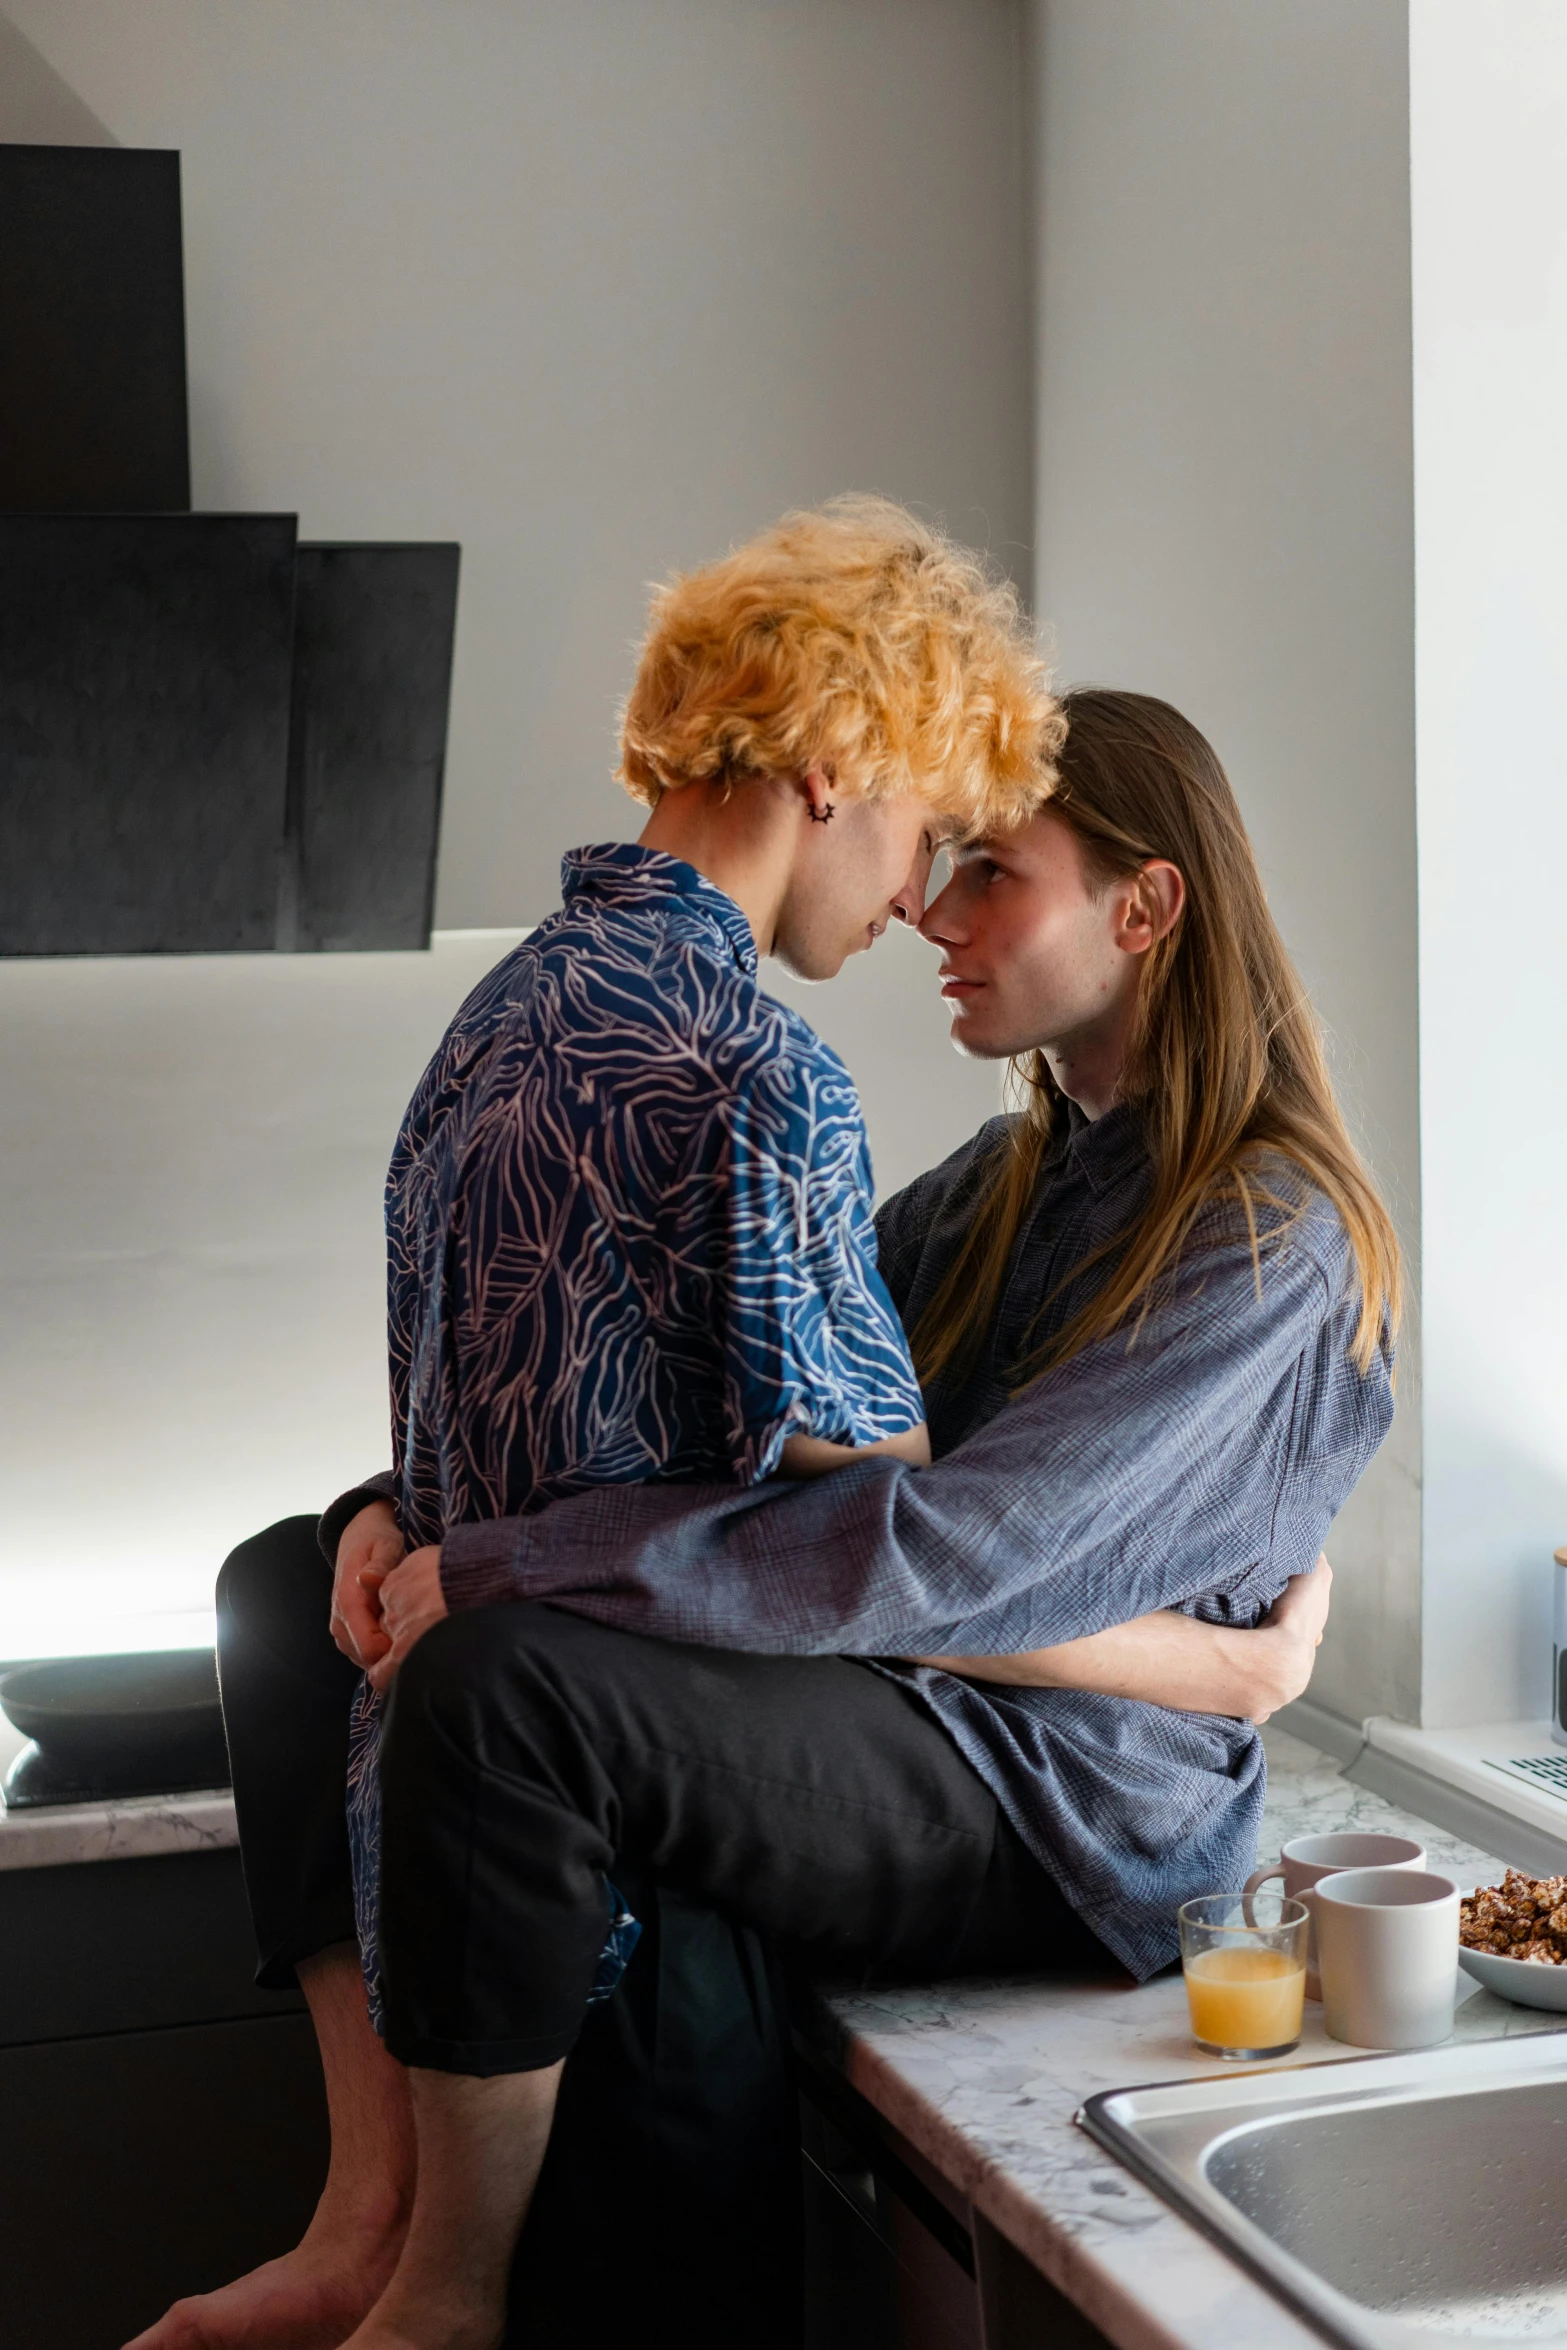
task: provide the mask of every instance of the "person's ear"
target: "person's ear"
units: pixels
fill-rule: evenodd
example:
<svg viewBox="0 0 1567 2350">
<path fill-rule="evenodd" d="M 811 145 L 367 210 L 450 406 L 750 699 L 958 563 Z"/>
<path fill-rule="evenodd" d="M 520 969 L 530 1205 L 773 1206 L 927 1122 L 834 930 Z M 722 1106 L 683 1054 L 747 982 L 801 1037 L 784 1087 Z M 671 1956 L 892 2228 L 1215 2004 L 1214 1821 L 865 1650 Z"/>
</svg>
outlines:
<svg viewBox="0 0 1567 2350">
<path fill-rule="evenodd" d="M 1167 935 L 1181 916 L 1185 901 L 1185 882 L 1178 868 L 1167 860 L 1151 860 L 1141 868 L 1128 887 L 1117 926 L 1116 944 L 1131 954 L 1145 954 L 1157 940 Z"/>
<path fill-rule="evenodd" d="M 800 787 L 813 822 L 822 823 L 827 821 L 833 806 L 835 794 L 835 779 L 832 767 L 821 765 L 810 768 L 803 777 Z"/>
</svg>

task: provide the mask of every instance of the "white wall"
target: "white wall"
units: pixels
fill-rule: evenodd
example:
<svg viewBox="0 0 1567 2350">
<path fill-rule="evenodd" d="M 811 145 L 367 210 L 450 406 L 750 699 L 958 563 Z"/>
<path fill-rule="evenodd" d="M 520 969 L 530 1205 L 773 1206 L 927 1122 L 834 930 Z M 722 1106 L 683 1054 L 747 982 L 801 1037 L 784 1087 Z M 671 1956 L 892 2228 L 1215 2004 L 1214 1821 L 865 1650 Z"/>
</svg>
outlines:
<svg viewBox="0 0 1567 2350">
<path fill-rule="evenodd" d="M 1416 1019 L 1407 67 L 1404 0 L 1038 0 L 1031 15 L 1037 139 L 1037 607 L 1056 624 L 1064 676 L 1164 694 L 1210 734 L 1237 786 L 1281 926 L 1326 1020 L 1344 1101 L 1415 1249 L 1419 1194 Z M 1418 1363 L 1412 1332 L 1405 1345 L 1396 1431 L 1334 1533 L 1335 1612 L 1312 1695 L 1350 1715 L 1415 1712 L 1419 1697 Z"/>
<path fill-rule="evenodd" d="M 415 955 L 168 957 L 0 963 L 0 1492 L 0 1657 L 167 1644 L 209 1637 L 213 1573 L 235 1540 L 284 1514 L 313 1509 L 388 1457 L 381 1196 L 391 1144 L 407 1097 L 453 1010 L 509 942 L 470 934 Z"/>
<path fill-rule="evenodd" d="M 1422 1720 L 1428 1728 L 1543 1714 L 1548 1710 L 1550 1552 L 1567 1538 L 1567 939 L 1559 893 L 1567 862 L 1567 743 L 1562 714 L 1567 585 L 1567 13 L 1558 0 L 1413 0 L 1411 30 L 1418 678 L 1421 1053 L 1424 1190 L 1426 1466 L 1424 1542 L 1425 1654 Z"/>
<path fill-rule="evenodd" d="M 787 507 L 849 488 L 876 488 L 916 503 L 1025 570 L 1031 526 L 1018 0 L 331 0 L 5 0 L 20 29 L 119 142 L 182 151 L 195 502 L 206 508 L 298 509 L 306 535 L 457 537 L 464 551 L 437 924 L 446 927 L 534 920 L 553 904 L 561 849 L 631 828 L 636 812 L 611 783 L 615 718 L 651 578 L 719 552 Z"/>
</svg>

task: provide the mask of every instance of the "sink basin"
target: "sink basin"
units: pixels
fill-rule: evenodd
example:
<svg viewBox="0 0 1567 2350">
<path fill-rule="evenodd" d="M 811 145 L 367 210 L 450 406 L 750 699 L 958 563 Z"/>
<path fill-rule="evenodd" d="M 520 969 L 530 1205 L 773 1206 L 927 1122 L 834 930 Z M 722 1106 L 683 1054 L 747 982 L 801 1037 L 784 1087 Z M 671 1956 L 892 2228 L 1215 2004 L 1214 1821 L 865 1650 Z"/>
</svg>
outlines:
<svg viewBox="0 0 1567 2350">
<path fill-rule="evenodd" d="M 1331 2340 L 1363 2350 L 1402 2350 L 1467 2341 L 1492 2345 L 1567 2345 L 1567 2033 L 1557 2031 L 1403 2055 L 1314 2064 L 1110 2092 L 1093 2097 L 1076 2118 L 1091 2135 L 1256 2272 Z"/>
</svg>

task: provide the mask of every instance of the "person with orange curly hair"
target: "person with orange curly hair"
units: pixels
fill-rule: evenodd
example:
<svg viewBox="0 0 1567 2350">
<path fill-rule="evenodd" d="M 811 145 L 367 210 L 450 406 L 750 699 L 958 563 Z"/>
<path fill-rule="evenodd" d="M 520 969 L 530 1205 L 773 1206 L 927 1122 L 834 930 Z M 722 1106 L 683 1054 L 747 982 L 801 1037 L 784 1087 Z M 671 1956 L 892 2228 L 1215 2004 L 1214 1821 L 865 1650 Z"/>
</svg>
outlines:
<svg viewBox="0 0 1567 2350">
<path fill-rule="evenodd" d="M 853 1079 L 805 1021 L 761 988 L 762 957 L 810 980 L 829 979 L 895 921 L 918 922 L 934 854 L 943 840 L 1021 821 L 1049 796 L 1062 721 L 1016 591 L 938 531 L 884 500 L 856 496 L 798 514 L 657 592 L 623 720 L 620 779 L 649 812 L 639 841 L 592 845 L 564 859 L 564 905 L 482 981 L 451 1023 L 403 1119 L 386 1186 L 394 1471 L 386 1495 L 322 1530 L 336 1572 L 328 1647 L 325 1569 L 314 1546 L 247 1545 L 225 1569 L 219 1617 L 238 1807 L 264 1984 L 302 1985 L 318 2026 L 333 2111 L 333 2171 L 317 2222 L 294 2258 L 164 2321 L 150 2343 L 341 2340 L 382 2290 L 388 2226 L 413 2154 L 405 2079 L 380 2048 L 380 1694 L 392 1663 L 377 1596 L 387 1566 L 470 1525 L 514 1518 L 582 1490 L 641 1482 L 812 1476 L 869 1453 L 928 1462 L 923 1404 L 900 1320 L 877 1270 L 869 1152 Z M 609 1998 L 643 1923 L 606 1879 L 588 1998 Z M 297 1651 L 297 1678 L 252 1707 L 244 1693 Z M 337 1790 L 347 1778 L 347 1853 Z"/>
</svg>

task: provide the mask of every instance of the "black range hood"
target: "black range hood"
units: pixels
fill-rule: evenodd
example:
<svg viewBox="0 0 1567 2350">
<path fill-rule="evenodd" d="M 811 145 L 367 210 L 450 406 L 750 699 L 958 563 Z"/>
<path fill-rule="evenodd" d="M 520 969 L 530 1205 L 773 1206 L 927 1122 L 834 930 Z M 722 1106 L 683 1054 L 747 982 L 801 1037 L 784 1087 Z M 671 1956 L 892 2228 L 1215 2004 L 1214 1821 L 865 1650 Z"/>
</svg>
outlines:
<svg viewBox="0 0 1567 2350">
<path fill-rule="evenodd" d="M 299 544 L 295 516 L 189 513 L 178 155 L 122 149 L 0 146 L 0 955 L 419 949 L 430 937 L 460 550 L 446 543 Z"/>
</svg>

